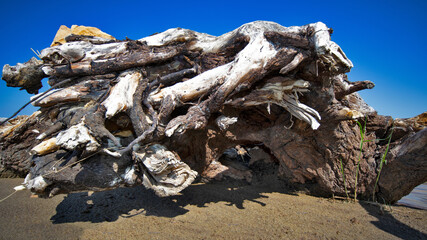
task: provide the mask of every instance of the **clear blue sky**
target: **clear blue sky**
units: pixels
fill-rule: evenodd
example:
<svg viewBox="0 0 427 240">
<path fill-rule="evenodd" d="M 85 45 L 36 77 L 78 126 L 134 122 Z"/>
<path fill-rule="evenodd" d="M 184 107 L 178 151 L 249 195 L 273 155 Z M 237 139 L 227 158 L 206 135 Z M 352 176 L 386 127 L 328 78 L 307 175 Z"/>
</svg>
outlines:
<svg viewBox="0 0 427 240">
<path fill-rule="evenodd" d="M 9 64 L 14 65 L 18 62 L 24 62 L 34 56 L 30 48 L 41 50 L 49 46 L 60 25 L 78 25 L 95 26 L 119 39 L 129 38 L 137 39 L 175 27 L 186 28 L 215 35 L 220 35 L 234 29 L 247 22 L 258 20 L 267 20 L 276 22 L 284 26 L 302 25 L 322 21 L 335 30 L 331 40 L 338 43 L 355 65 L 349 75 L 350 81 L 371 80 L 377 85 L 374 89 L 361 92 L 362 97 L 381 114 L 401 118 L 414 116 L 427 110 L 427 79 L 426 75 L 427 63 L 426 31 L 427 19 L 427 0 L 410 1 L 310 1 L 229 1 L 115 1 L 77 1 L 7 1 L 1 0 L 0 5 L 1 12 L 0 19 L 0 65 Z M 7 88 L 5 82 L 0 80 L 0 117 L 7 117 L 29 100 L 31 95 L 16 88 Z M 31 114 L 37 108 L 27 107 L 22 114 Z M 47 85 L 45 80 L 43 92 Z"/>
</svg>

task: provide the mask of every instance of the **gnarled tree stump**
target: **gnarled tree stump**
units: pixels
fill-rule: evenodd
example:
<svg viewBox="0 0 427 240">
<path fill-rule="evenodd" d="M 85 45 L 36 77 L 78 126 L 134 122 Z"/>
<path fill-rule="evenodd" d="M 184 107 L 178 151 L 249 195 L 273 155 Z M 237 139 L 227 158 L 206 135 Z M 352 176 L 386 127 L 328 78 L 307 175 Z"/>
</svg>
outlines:
<svg viewBox="0 0 427 240">
<path fill-rule="evenodd" d="M 316 195 L 329 196 L 356 192 L 361 199 L 372 196 L 381 158 L 387 147 L 386 137 L 393 131 L 387 163 L 383 169 L 375 193 L 389 202 L 395 202 L 419 184 L 427 181 L 427 150 L 426 113 L 412 119 L 397 120 L 379 115 L 355 92 L 374 87 L 371 81 L 350 82 L 345 74 L 354 66 L 338 45 L 330 40 L 330 32 L 326 25 L 320 22 L 299 27 L 286 27 L 270 22 L 258 21 L 246 24 L 235 30 L 218 37 L 179 28 L 172 29 L 136 41 L 130 40 L 120 41 L 91 36 L 65 36 L 65 43 L 44 49 L 40 55 L 41 60 L 33 60 L 15 67 L 4 66 L 3 78 L 10 86 L 21 87 L 31 93 L 37 92 L 44 77 L 48 77 L 53 90 L 42 96 L 35 95 L 33 104 L 42 108 L 30 117 L 22 117 L 2 126 L 0 159 L 3 169 L 26 175 L 25 186 L 36 194 L 52 196 L 59 193 L 88 190 L 101 190 L 143 184 L 161 196 L 174 195 L 193 182 L 197 174 L 206 179 L 230 177 L 251 181 L 252 169 L 238 159 L 251 158 L 252 163 L 260 151 L 278 166 L 280 177 L 288 184 L 304 188 Z M 361 133 L 356 121 L 362 122 L 366 127 L 365 141 L 360 152 Z M 237 146 L 237 152 L 229 151 Z M 360 159 L 360 171 L 356 170 Z"/>
</svg>

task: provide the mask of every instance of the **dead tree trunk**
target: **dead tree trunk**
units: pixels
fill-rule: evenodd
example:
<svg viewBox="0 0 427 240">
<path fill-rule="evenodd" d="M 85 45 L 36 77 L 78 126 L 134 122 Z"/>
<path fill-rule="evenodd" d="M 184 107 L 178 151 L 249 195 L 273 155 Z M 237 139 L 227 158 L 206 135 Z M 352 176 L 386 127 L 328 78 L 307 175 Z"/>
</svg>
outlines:
<svg viewBox="0 0 427 240">
<path fill-rule="evenodd" d="M 3 75 L 9 86 L 18 86 L 34 94 L 41 87 L 40 80 L 48 75 L 50 85 L 65 83 L 34 102 L 41 110 L 29 117 L 23 117 L 1 127 L 0 158 L 3 170 L 26 174 L 25 186 L 38 194 L 51 196 L 59 193 L 88 190 L 101 190 L 143 184 L 161 196 L 175 195 L 194 181 L 197 175 L 207 179 L 230 177 L 251 181 L 252 173 L 250 167 L 238 167 L 231 157 L 225 162 L 224 157 L 235 147 L 254 159 L 257 151 L 263 152 L 278 165 L 280 177 L 290 184 L 307 189 L 311 193 L 324 196 L 339 195 L 356 192 L 360 198 L 369 198 L 373 193 L 382 153 L 386 150 L 387 141 L 373 141 L 386 138 L 394 127 L 394 132 L 387 164 L 382 170 L 376 194 L 391 202 L 396 201 L 417 185 L 427 181 L 426 144 L 426 114 L 413 119 L 397 120 L 377 115 L 355 92 L 375 86 L 369 81 L 350 83 L 345 75 L 353 66 L 339 46 L 330 40 L 330 30 L 322 23 L 287 28 L 275 23 L 259 21 L 246 24 L 235 30 L 218 37 L 178 28 L 138 40 L 115 41 L 94 37 L 65 37 L 65 44 L 44 49 L 40 55 L 41 60 L 4 68 Z M 366 125 L 365 141 L 363 151 L 359 150 L 361 136 L 356 120 Z M 355 172 L 360 159 L 360 167 L 358 181 Z"/>
</svg>

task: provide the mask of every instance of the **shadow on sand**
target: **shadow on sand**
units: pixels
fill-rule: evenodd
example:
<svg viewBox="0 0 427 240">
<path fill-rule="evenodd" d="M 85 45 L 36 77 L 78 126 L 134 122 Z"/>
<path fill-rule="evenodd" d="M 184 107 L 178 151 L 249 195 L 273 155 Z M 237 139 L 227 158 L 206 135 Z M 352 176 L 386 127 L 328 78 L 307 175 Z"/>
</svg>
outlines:
<svg viewBox="0 0 427 240">
<path fill-rule="evenodd" d="M 390 212 L 386 211 L 382 211 L 379 206 L 361 202 L 360 205 L 372 216 L 378 219 L 377 221 L 371 221 L 371 223 L 379 229 L 386 232 L 391 234 L 401 239 L 427 239 L 427 235 L 403 223 L 394 217 Z"/>
<path fill-rule="evenodd" d="M 268 198 L 263 193 L 279 192 L 280 193 L 292 194 L 284 185 L 280 180 L 272 179 L 269 181 L 251 185 L 246 183 L 236 182 L 221 182 L 205 184 L 194 184 L 185 189 L 181 195 L 161 198 L 156 196 L 153 191 L 147 190 L 141 186 L 130 188 L 120 188 L 108 191 L 100 192 L 95 192 L 90 195 L 88 192 L 70 194 L 57 206 L 55 215 L 51 217 L 51 221 L 56 224 L 75 222 L 90 222 L 95 223 L 107 221 L 116 221 L 120 216 L 126 218 L 141 214 L 159 216 L 172 218 L 189 212 L 185 207 L 189 205 L 194 205 L 200 207 L 206 207 L 208 203 L 224 202 L 230 206 L 234 206 L 239 209 L 244 209 L 244 201 L 253 201 L 265 207 L 265 203 L 258 201 L 263 198 Z"/>
</svg>

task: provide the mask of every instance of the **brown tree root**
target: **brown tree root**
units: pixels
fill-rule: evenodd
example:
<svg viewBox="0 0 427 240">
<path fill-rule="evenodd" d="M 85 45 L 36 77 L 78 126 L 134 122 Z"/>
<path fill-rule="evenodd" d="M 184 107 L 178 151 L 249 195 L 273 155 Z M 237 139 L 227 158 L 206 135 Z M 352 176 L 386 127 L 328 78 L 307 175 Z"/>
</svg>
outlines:
<svg viewBox="0 0 427 240">
<path fill-rule="evenodd" d="M 124 186 L 143 185 L 154 190 L 160 196 L 175 195 L 194 181 L 198 173 L 205 180 L 233 178 L 252 182 L 259 170 L 268 171 L 267 165 L 288 184 L 320 196 L 344 196 L 356 192 L 359 198 L 367 199 L 374 195 L 392 203 L 426 180 L 426 114 L 410 119 L 396 119 L 380 116 L 360 98 L 356 91 L 373 88 L 374 84 L 370 81 L 350 82 L 345 74 L 354 66 L 339 46 L 330 39 L 330 30 L 322 23 L 287 28 L 275 23 L 260 21 L 246 24 L 233 31 L 217 37 L 180 28 L 172 29 L 135 41 L 129 40 L 121 41 L 72 35 L 65 38 L 65 44 L 44 49 L 40 54 L 41 60 L 33 60 L 15 67 L 5 66 L 3 76 L 10 86 L 18 86 L 35 93 L 39 88 L 39 80 L 47 76 L 54 89 L 49 94 L 37 96 L 34 104 L 41 107 L 39 112 L 23 121 L 14 120 L 0 127 L 0 163 L 3 170 L 28 173 L 24 186 L 34 192 L 46 196 L 76 191 L 103 190 Z M 388 163 L 381 171 L 378 187 L 374 189 L 382 155 L 388 146 L 390 151 L 386 158 Z M 363 149 L 359 148 L 362 137 L 357 121 L 367 125 L 363 137 Z M 389 147 L 383 139 L 390 134 L 393 127 L 393 135 Z"/>
</svg>

